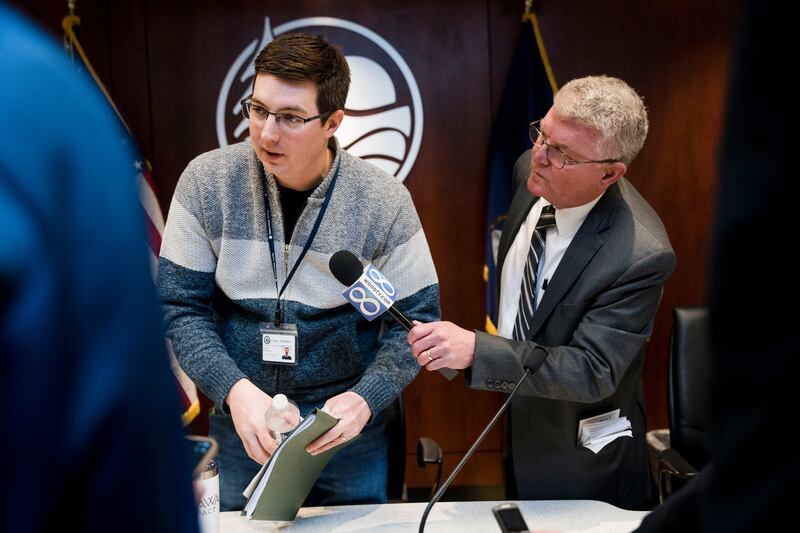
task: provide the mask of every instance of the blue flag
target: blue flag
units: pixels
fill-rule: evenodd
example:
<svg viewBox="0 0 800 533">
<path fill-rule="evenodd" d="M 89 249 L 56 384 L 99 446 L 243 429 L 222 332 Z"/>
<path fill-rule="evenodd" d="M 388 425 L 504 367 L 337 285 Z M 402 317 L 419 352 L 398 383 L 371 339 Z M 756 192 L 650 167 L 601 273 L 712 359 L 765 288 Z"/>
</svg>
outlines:
<svg viewBox="0 0 800 533">
<path fill-rule="evenodd" d="M 486 331 L 496 333 L 499 298 L 496 267 L 497 250 L 503 222 L 514 192 L 512 188 L 512 171 L 517 158 L 532 145 L 528 135 L 530 122 L 542 118 L 552 105 L 555 83 L 552 79 L 544 50 L 537 45 L 535 19 L 532 14 L 525 16 L 521 30 L 521 36 L 515 52 L 492 133 L 490 152 L 485 270 L 487 312 Z"/>
</svg>

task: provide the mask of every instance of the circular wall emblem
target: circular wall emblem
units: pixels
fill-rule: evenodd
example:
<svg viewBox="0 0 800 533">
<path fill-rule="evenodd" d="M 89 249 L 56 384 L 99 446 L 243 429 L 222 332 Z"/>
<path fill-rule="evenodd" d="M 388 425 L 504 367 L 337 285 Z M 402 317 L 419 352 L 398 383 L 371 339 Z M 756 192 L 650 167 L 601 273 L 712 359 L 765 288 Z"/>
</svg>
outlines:
<svg viewBox="0 0 800 533">
<path fill-rule="evenodd" d="M 277 35 L 297 30 L 320 36 L 342 48 L 351 71 L 351 85 L 345 107 L 346 117 L 336 134 L 343 148 L 395 176 L 402 181 L 408 175 L 417 157 L 423 132 L 423 112 L 420 94 L 416 81 L 407 64 L 395 49 L 383 38 L 368 28 L 346 20 L 327 17 L 311 17 L 294 20 L 272 28 L 267 16 L 261 39 L 254 39 L 242 50 L 227 72 L 218 97 L 216 113 L 216 128 L 219 145 L 223 146 L 244 140 L 248 135 L 248 124 L 241 114 L 240 101 L 250 94 L 255 72 L 253 63 L 258 52 Z"/>
</svg>

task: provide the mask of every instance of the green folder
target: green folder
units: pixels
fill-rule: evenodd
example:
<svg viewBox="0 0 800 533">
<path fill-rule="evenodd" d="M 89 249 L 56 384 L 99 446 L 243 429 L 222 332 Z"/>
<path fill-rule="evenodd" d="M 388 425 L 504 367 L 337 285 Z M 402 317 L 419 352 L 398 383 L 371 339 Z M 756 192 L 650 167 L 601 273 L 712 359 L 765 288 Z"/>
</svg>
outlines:
<svg viewBox="0 0 800 533">
<path fill-rule="evenodd" d="M 281 444 L 243 493 L 249 499 L 241 513 L 251 519 L 277 521 L 293 521 L 305 499 L 328 461 L 344 446 L 356 439 L 349 440 L 314 457 L 305 451 L 306 446 L 337 424 L 338 420 L 320 409 L 315 409 Z"/>
</svg>

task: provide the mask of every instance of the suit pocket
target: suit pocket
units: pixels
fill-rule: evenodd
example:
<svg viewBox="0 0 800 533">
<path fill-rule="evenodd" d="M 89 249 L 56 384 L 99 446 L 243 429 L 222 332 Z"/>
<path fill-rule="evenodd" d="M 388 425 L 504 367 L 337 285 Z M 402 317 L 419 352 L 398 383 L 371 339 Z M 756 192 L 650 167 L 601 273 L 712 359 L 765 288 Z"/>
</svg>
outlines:
<svg viewBox="0 0 800 533">
<path fill-rule="evenodd" d="M 624 436 L 620 436 L 605 446 L 595 454 L 589 449 L 584 447 L 585 450 L 591 453 L 599 460 L 604 460 L 608 458 L 612 458 L 616 455 L 624 454 L 627 447 L 627 441 L 633 441 L 632 437 Z"/>
</svg>

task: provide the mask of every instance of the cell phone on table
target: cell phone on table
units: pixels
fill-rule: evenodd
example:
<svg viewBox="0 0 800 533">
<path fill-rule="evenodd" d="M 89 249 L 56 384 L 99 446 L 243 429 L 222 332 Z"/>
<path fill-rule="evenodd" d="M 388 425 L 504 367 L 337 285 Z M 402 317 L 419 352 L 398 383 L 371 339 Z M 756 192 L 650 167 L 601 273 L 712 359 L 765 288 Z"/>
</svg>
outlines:
<svg viewBox="0 0 800 533">
<path fill-rule="evenodd" d="M 504 503 L 491 508 L 503 533 L 525 533 L 529 531 L 528 527 L 517 505 L 513 503 Z"/>
<path fill-rule="evenodd" d="M 198 478 L 200 474 L 204 471 L 209 463 L 217 454 L 218 446 L 215 440 L 211 437 L 195 435 L 186 435 L 185 438 L 187 439 L 191 452 L 193 468 L 193 477 Z"/>
</svg>

